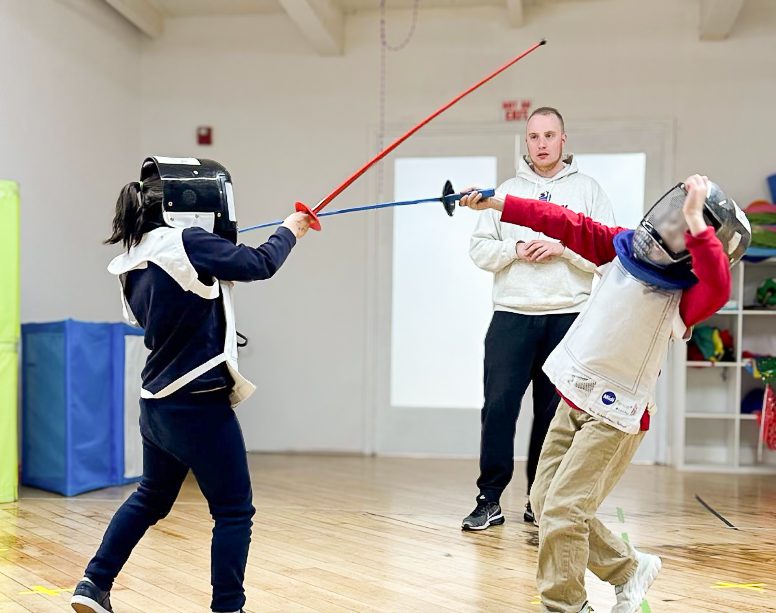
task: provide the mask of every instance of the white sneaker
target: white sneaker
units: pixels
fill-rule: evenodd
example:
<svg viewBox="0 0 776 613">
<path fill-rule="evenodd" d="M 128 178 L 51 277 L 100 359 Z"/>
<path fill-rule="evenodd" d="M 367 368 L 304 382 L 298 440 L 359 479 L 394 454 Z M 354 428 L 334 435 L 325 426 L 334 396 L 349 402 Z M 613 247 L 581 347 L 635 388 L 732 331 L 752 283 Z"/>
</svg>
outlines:
<svg viewBox="0 0 776 613">
<path fill-rule="evenodd" d="M 635 613 L 639 610 L 649 588 L 656 578 L 662 567 L 661 559 L 657 556 L 636 551 L 635 553 L 638 564 L 635 574 L 625 583 L 615 587 L 617 602 L 610 613 Z"/>
</svg>

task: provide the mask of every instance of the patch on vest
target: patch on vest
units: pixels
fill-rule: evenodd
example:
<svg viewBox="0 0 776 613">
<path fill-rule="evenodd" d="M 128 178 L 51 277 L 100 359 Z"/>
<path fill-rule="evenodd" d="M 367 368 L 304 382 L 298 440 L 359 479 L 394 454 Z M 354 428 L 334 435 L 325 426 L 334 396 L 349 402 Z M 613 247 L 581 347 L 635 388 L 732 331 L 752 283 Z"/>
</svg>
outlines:
<svg viewBox="0 0 776 613">
<path fill-rule="evenodd" d="M 616 396 L 614 392 L 610 391 L 607 391 L 603 394 L 602 398 L 602 402 L 606 405 L 612 405 L 616 400 Z"/>
<path fill-rule="evenodd" d="M 575 375 L 571 375 L 571 381 L 572 385 L 578 389 L 591 394 L 594 390 L 596 383 L 595 381 L 589 378 Z"/>
</svg>

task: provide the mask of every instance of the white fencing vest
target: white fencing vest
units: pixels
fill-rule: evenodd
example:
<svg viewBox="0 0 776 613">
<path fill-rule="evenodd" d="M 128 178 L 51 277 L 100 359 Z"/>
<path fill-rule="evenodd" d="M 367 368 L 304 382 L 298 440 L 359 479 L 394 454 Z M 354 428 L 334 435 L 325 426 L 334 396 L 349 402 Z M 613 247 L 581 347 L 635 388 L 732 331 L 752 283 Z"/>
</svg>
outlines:
<svg viewBox="0 0 776 613">
<path fill-rule="evenodd" d="M 235 407 L 255 391 L 255 386 L 240 374 L 238 368 L 237 342 L 231 282 L 217 281 L 210 285 L 206 285 L 199 281 L 198 274 L 191 263 L 185 250 L 182 237 L 183 229 L 162 227 L 145 234 L 139 244 L 130 248 L 129 252 L 119 255 L 110 262 L 108 269 L 112 274 L 119 276 L 132 270 L 147 268 L 148 262 L 156 264 L 174 279 L 184 290 L 192 292 L 205 299 L 213 300 L 222 295 L 226 326 L 224 351 L 183 375 L 156 393 L 141 388 L 141 398 L 154 399 L 163 398 L 172 394 L 219 364 L 225 363 L 234 381 L 230 396 L 231 407 Z M 137 321 L 128 303 L 119 278 L 124 317 L 131 325 L 137 325 Z"/>
<path fill-rule="evenodd" d="M 634 434 L 639 432 L 641 418 L 645 409 L 654 407 L 654 393 L 659 372 L 672 338 L 684 338 L 687 330 L 679 315 L 679 305 L 683 290 L 667 290 L 646 283 L 631 275 L 617 258 L 599 269 L 602 275 L 584 308 L 561 342 L 548 358 L 542 368 L 561 394 L 579 408 L 606 423 L 624 432 Z"/>
</svg>

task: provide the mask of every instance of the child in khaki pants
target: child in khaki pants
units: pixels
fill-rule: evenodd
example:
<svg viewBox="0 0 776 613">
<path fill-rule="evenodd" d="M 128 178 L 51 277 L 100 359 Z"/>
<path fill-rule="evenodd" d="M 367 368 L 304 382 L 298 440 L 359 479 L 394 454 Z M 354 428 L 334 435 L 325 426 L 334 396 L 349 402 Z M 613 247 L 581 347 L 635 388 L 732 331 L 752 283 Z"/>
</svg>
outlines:
<svg viewBox="0 0 776 613">
<path fill-rule="evenodd" d="M 565 246 L 599 266 L 600 280 L 581 314 L 543 367 L 562 399 L 545 440 L 530 501 L 539 521 L 539 552 L 537 580 L 544 611 L 563 613 L 591 612 L 583 580 L 586 568 L 615 587 L 617 602 L 611 613 L 635 613 L 662 566 L 659 557 L 639 552 L 611 532 L 595 516 L 596 511 L 624 473 L 649 426 L 657 378 L 671 339 L 687 339 L 689 327 L 711 316 L 728 301 L 731 286 L 730 267 L 742 257 L 751 239 L 750 225 L 737 205 L 705 177 L 694 175 L 667 192 L 647 214 L 636 230 L 604 226 L 581 214 L 550 203 L 507 196 L 504 201 L 494 198 L 483 200 L 476 191 L 461 200 L 461 205 L 480 210 L 490 207 L 502 211 L 501 221 L 526 226 L 562 241 Z"/>
</svg>

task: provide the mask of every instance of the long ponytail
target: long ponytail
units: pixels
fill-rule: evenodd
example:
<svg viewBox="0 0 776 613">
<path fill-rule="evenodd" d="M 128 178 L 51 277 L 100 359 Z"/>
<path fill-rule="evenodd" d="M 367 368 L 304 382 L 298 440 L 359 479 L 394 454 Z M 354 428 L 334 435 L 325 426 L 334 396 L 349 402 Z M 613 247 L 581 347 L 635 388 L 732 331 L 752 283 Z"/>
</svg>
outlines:
<svg viewBox="0 0 776 613">
<path fill-rule="evenodd" d="M 139 244 L 144 234 L 151 230 L 164 224 L 161 219 L 162 186 L 160 178 L 156 175 L 141 182 L 130 182 L 122 188 L 116 203 L 115 213 L 112 225 L 112 235 L 103 242 L 106 244 L 115 244 L 121 242 L 126 249 Z"/>
</svg>

